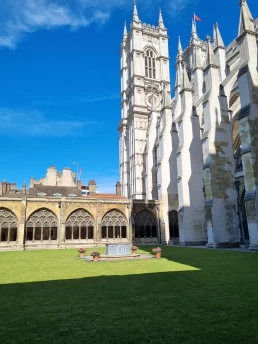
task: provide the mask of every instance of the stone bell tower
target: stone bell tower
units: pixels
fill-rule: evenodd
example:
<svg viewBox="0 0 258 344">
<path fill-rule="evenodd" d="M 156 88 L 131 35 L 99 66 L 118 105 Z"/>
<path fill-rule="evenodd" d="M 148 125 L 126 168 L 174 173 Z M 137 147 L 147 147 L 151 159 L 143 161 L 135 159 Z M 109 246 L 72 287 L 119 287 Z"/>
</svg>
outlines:
<svg viewBox="0 0 258 344">
<path fill-rule="evenodd" d="M 168 47 L 168 39 L 167 30 L 164 25 L 161 10 L 157 26 L 142 23 L 139 17 L 136 4 L 134 0 L 133 18 L 130 26 L 130 30 L 128 33 L 125 23 L 123 38 L 121 45 L 121 95 L 122 117 L 119 124 L 120 140 L 120 178 L 122 186 L 122 195 L 128 197 L 135 199 L 146 199 L 150 198 L 148 190 L 152 190 L 156 188 L 156 172 L 154 148 L 156 137 L 156 129 L 153 127 L 159 118 L 165 89 L 168 96 L 170 96 L 170 81 Z"/>
</svg>

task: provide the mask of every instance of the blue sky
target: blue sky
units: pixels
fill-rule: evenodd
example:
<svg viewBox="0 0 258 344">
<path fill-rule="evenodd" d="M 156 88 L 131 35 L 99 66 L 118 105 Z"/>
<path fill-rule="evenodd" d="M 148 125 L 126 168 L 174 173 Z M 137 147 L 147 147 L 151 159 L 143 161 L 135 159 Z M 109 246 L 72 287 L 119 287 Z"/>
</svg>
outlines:
<svg viewBox="0 0 258 344">
<path fill-rule="evenodd" d="M 129 25 L 132 17 L 133 0 L 0 0 L 0 142 L 1 148 L 0 179 L 15 182 L 20 186 L 25 180 L 28 184 L 30 177 L 40 178 L 45 175 L 47 167 L 53 164 L 60 170 L 65 167 L 69 167 L 76 171 L 76 167 L 72 162 L 77 161 L 83 170 L 82 179 L 85 184 L 90 179 L 95 179 L 101 192 L 114 192 L 114 186 L 119 177 L 119 152 L 117 126 L 121 116 L 120 105 L 120 58 L 119 53 L 124 21 Z M 171 80 L 173 85 L 175 76 L 173 68 L 176 54 L 178 36 L 181 36 L 183 48 L 187 45 L 190 35 L 193 11 L 203 20 L 197 26 L 198 35 L 204 40 L 208 32 L 212 36 L 212 24 L 218 21 L 225 44 L 229 44 L 232 39 L 237 36 L 239 16 L 238 0 L 191 0 L 137 0 L 140 20 L 157 26 L 159 6 L 163 11 L 163 16 L 170 38 Z M 258 17 L 258 0 L 249 0 L 248 4 L 254 17 Z"/>
</svg>

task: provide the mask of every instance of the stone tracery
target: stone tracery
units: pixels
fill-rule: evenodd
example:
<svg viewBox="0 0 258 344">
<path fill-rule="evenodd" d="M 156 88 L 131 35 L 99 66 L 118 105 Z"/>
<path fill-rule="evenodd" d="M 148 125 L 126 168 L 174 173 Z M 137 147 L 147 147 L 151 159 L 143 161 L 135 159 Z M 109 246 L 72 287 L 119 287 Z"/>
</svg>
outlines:
<svg viewBox="0 0 258 344">
<path fill-rule="evenodd" d="M 126 238 L 127 234 L 127 221 L 124 215 L 120 212 L 116 210 L 112 210 L 107 213 L 103 218 L 101 223 L 102 231 L 102 239 L 113 238 L 113 239 L 118 238 Z"/>
<path fill-rule="evenodd" d="M 0 212 L 0 242 L 5 241 L 9 242 L 12 241 L 16 241 L 17 237 L 17 235 L 18 221 L 16 217 L 10 210 L 1 207 Z"/>
<path fill-rule="evenodd" d="M 45 209 L 41 209 L 32 214 L 28 221 L 27 220 L 26 231 L 26 240 L 29 241 L 43 241 L 47 240 L 49 241 L 53 240 L 57 240 L 57 234 L 58 220 L 55 214 L 50 211 L 51 210 Z"/>
<path fill-rule="evenodd" d="M 79 210 L 74 211 L 69 217 L 66 222 L 66 240 L 84 240 L 93 239 L 94 237 L 94 220 L 93 218 L 86 210 L 82 209 L 77 209 Z"/>
</svg>

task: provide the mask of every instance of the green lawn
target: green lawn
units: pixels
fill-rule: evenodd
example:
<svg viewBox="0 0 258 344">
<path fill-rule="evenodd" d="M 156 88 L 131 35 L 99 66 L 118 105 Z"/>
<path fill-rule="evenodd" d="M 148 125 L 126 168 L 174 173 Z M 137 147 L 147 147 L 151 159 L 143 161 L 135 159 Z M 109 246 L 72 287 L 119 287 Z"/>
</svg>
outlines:
<svg viewBox="0 0 258 344">
<path fill-rule="evenodd" d="M 76 258 L 77 254 L 75 250 L 0 252 L 0 343 L 100 343 L 212 343 L 258 343 L 258 254 L 188 248 L 164 247 L 162 252 L 163 258 L 159 260 L 151 259 L 147 260 L 94 263 L 87 263 Z M 144 247 L 142 252 L 151 251 Z"/>
</svg>

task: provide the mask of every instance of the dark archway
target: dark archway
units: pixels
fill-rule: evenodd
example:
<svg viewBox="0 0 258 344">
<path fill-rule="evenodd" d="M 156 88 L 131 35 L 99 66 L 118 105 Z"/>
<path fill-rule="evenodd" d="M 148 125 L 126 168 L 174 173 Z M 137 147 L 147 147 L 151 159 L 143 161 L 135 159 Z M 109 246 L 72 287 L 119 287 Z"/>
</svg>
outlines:
<svg viewBox="0 0 258 344">
<path fill-rule="evenodd" d="M 145 210 L 140 211 L 135 217 L 135 238 L 138 239 L 153 238 L 157 238 L 157 220 L 153 213 L 150 211 L 145 209 Z"/>
<path fill-rule="evenodd" d="M 243 238 L 244 243 L 247 244 L 249 243 L 249 235 L 248 224 L 246 212 L 245 201 L 245 189 L 244 189 L 241 195 L 240 202 L 241 220 L 242 222 Z"/>
<path fill-rule="evenodd" d="M 169 218 L 169 226 L 170 240 L 173 239 L 179 239 L 179 235 L 178 218 L 178 212 L 175 210 L 173 210 L 168 213 Z"/>
</svg>

